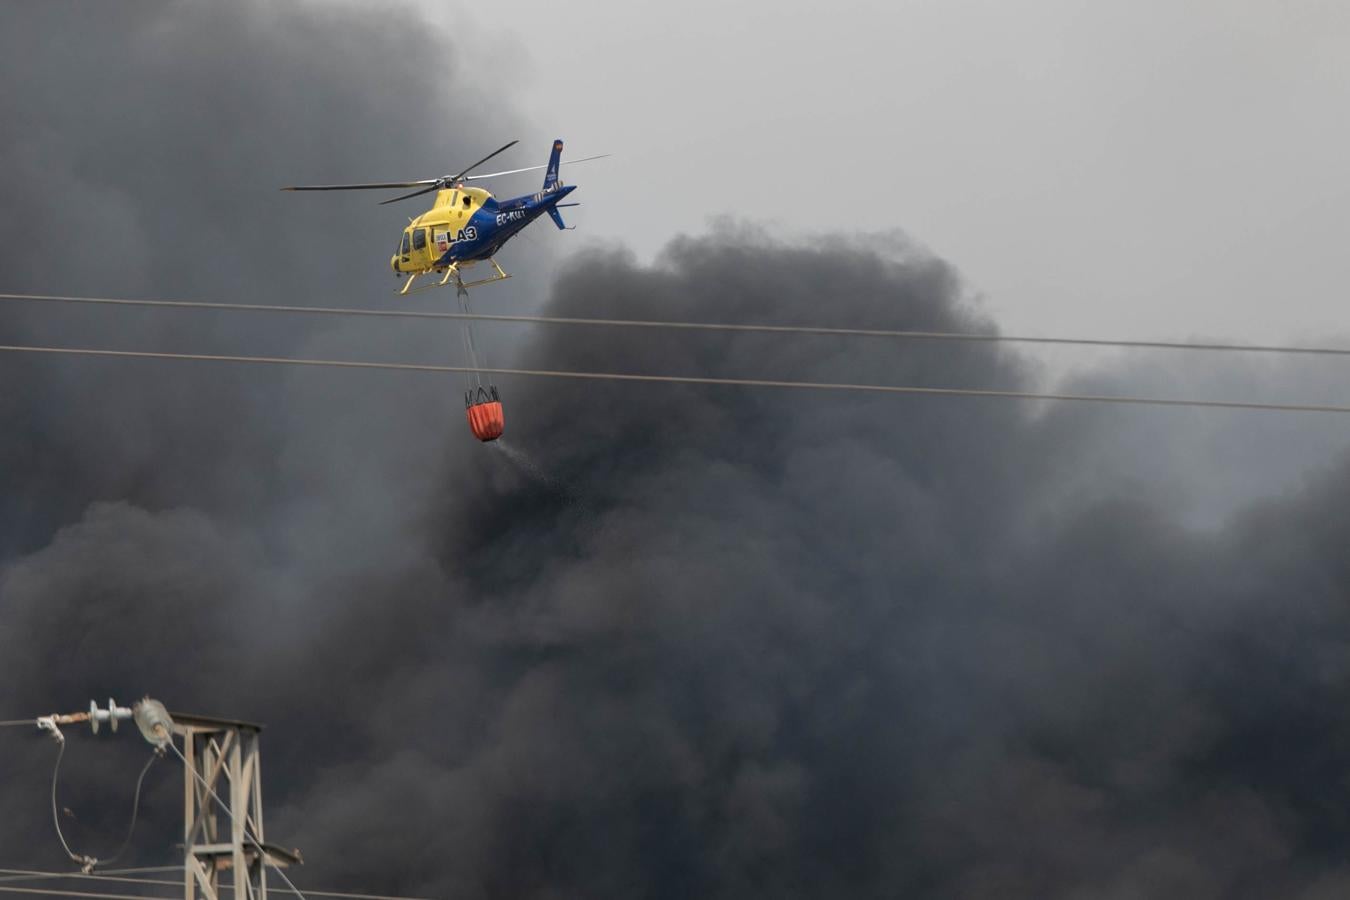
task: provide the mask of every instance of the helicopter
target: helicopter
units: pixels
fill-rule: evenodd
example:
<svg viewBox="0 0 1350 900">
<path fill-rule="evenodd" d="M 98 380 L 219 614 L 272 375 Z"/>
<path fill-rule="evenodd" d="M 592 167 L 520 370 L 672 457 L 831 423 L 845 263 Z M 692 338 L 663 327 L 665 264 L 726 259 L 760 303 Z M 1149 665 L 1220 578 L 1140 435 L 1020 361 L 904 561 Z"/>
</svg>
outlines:
<svg viewBox="0 0 1350 900">
<path fill-rule="evenodd" d="M 509 278 L 493 257 L 504 244 L 541 215 L 548 214 L 559 229 L 569 230 L 558 209 L 581 205 L 562 202 L 577 186 L 564 184 L 558 176 L 560 166 L 603 158 L 609 154 L 562 161 L 563 140 L 554 140 L 548 164 L 477 175 L 469 173 L 519 142 L 514 140 L 454 175 L 417 181 L 356 184 L 287 186 L 282 191 L 320 191 L 419 188 L 406 194 L 379 202 L 382 206 L 437 191 L 433 208 L 411 220 L 390 263 L 396 277 L 408 277 L 399 294 L 408 295 L 419 275 L 444 274 L 439 283 L 425 287 L 446 286 L 453 279 L 459 291 Z M 499 202 L 489 191 L 468 184 L 475 181 L 542 169 L 547 171 L 540 191 Z M 487 277 L 465 283 L 463 271 L 480 262 L 487 262 L 494 271 Z"/>
<path fill-rule="evenodd" d="M 461 329 L 470 364 L 465 395 L 466 415 L 471 431 L 483 443 L 500 439 L 504 428 L 504 414 L 496 385 L 483 385 L 469 311 L 468 288 L 504 280 L 510 277 L 493 258 L 503 245 L 541 215 L 548 214 L 559 229 L 569 230 L 558 209 L 581 205 L 561 202 L 576 188 L 559 180 L 560 166 L 602 158 L 608 154 L 562 161 L 563 140 L 554 140 L 547 164 L 476 175 L 470 173 L 519 142 L 514 140 L 456 174 L 419 181 L 331 185 L 283 186 L 282 191 L 378 190 L 416 187 L 412 192 L 379 202 L 383 206 L 436 191 L 436 199 L 431 209 L 409 221 L 390 263 L 396 277 L 408 277 L 398 294 L 409 295 L 418 276 L 441 273 L 441 279 L 416 290 L 447 286 L 453 278 L 462 312 Z M 500 202 L 487 190 L 473 186 L 469 182 L 541 169 L 546 170 L 541 190 Z M 465 270 L 483 261 L 491 266 L 492 272 L 479 280 L 464 281 Z"/>
</svg>

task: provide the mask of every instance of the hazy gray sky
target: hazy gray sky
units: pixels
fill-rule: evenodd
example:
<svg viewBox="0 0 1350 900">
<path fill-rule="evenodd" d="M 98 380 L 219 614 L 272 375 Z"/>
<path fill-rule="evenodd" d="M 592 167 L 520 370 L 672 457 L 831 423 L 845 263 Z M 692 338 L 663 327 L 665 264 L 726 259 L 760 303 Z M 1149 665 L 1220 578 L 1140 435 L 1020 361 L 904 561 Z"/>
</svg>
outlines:
<svg viewBox="0 0 1350 900">
<path fill-rule="evenodd" d="M 1346 330 L 1343 296 L 1350 274 L 1345 160 L 1350 157 L 1350 5 L 1329 0 L 1219 2 L 927 0 L 894 3 L 716 2 L 665 4 L 522 0 L 507 5 L 448 5 L 438 17 L 454 40 L 474 44 L 477 83 L 498 82 L 535 127 L 527 142 L 542 158 L 548 138 L 562 134 L 577 156 L 611 150 L 616 158 L 572 170 L 570 179 L 581 185 L 577 236 L 621 240 L 649 256 L 675 232 L 700 232 L 709 216 L 731 213 L 793 232 L 902 229 L 956 265 L 1007 331 L 1150 336 L 1202 333 L 1257 340 L 1313 337 Z M 482 146 L 517 135 L 483 134 Z"/>
</svg>

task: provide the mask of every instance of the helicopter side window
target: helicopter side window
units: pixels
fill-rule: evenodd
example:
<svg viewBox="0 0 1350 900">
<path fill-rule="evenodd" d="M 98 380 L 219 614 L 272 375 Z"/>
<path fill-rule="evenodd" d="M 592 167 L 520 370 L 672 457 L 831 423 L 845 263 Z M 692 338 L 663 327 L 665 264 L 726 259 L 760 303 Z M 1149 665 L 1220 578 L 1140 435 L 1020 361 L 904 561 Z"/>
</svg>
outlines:
<svg viewBox="0 0 1350 900">
<path fill-rule="evenodd" d="M 426 229 L 418 228 L 413 230 L 412 241 L 412 246 L 413 250 L 423 250 L 426 246 Z"/>
<path fill-rule="evenodd" d="M 403 235 L 400 250 L 400 255 L 408 255 L 410 248 L 410 234 L 405 231 Z"/>
</svg>

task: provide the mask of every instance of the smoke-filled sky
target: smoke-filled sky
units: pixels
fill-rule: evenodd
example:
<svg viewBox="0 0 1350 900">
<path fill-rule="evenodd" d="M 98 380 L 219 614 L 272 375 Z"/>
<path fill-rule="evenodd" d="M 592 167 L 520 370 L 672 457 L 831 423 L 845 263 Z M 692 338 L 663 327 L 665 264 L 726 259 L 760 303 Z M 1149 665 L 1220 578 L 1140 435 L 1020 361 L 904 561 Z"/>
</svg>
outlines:
<svg viewBox="0 0 1350 900">
<path fill-rule="evenodd" d="M 503 380 L 508 432 L 503 446 L 481 446 L 466 433 L 458 379 L 426 375 L 0 356 L 0 720 L 153 694 L 174 709 L 264 722 L 268 838 L 303 850 L 300 886 L 446 897 L 1332 898 L 1350 891 L 1349 567 L 1350 430 L 1342 419 L 1211 411 L 1102 408 L 682 386 Z M 537 84 L 503 64 L 483 25 L 419 26 L 420 12 L 355 5 L 181 2 L 5 6 L 0 52 L 0 290 L 436 310 L 448 297 L 395 298 L 386 260 L 408 208 L 377 208 L 368 195 L 286 196 L 282 183 L 434 177 L 517 135 L 539 134 Z M 732 217 L 648 248 L 535 226 L 501 255 L 514 279 L 474 294 L 480 306 L 571 315 L 986 331 L 1002 322 L 901 213 L 859 231 L 824 222 L 810 238 L 784 233 L 742 203 L 711 204 Z M 589 330 L 520 332 L 484 330 L 491 359 L 541 367 L 1019 389 L 1041 383 L 1045 365 L 1003 345 L 916 345 L 731 334 L 676 336 Z M 454 328 L 229 314 L 60 308 L 0 303 L 0 342 L 458 363 Z M 1345 402 L 1337 365 L 1153 355 L 1080 368 L 1069 383 L 1084 390 Z M 60 786 L 65 834 L 78 851 L 102 855 L 119 844 L 144 747 L 133 734 L 91 736 L 72 728 Z M 55 746 L 24 729 L 0 729 L 0 867 L 63 867 L 46 795 Z M 130 863 L 174 864 L 182 774 L 166 761 L 153 770 Z M 603 162 L 575 174 L 586 222 L 651 219 L 610 189 Z M 546 38 L 521 33 L 509 59 L 551 59 Z M 1075 256 L 1046 232 L 1038 252 L 1051 260 Z M 544 154 L 549 136 L 519 148 L 521 166 Z"/>
</svg>

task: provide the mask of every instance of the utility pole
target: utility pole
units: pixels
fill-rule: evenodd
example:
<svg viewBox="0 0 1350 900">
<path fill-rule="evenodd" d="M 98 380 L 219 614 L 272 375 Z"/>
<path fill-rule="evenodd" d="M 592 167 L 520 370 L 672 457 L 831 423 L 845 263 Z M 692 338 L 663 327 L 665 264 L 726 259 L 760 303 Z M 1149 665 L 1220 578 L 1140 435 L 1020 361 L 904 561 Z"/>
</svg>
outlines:
<svg viewBox="0 0 1350 900">
<path fill-rule="evenodd" d="M 267 900 L 267 866 L 284 867 L 303 863 L 299 852 L 265 842 L 261 780 L 260 725 L 239 721 L 172 713 L 174 734 L 183 738 L 184 776 L 184 900 L 222 900 L 221 887 L 232 888 L 231 900 Z M 231 885 L 220 884 L 220 874 L 228 869 L 233 877 Z M 226 802 L 233 816 L 226 816 L 217 798 Z"/>
<path fill-rule="evenodd" d="M 106 710 L 91 701 L 89 711 L 38 717 L 34 724 L 64 746 L 65 738 L 59 726 L 88 722 L 96 735 L 104 724 L 116 733 L 119 722 L 133 719 L 142 734 L 161 756 L 170 751 L 184 762 L 183 873 L 184 900 L 267 900 L 267 866 L 279 869 L 303 863 L 299 851 L 265 843 L 261 780 L 260 725 L 241 721 L 167 712 L 160 702 L 147 697 L 130 707 L 120 707 L 110 698 Z M 100 861 L 71 853 L 72 860 L 80 864 L 87 875 L 93 872 Z M 222 885 L 219 875 L 230 870 L 231 882 Z M 181 753 L 172 738 L 182 738 Z M 295 891 L 283 871 L 278 874 Z"/>
</svg>

